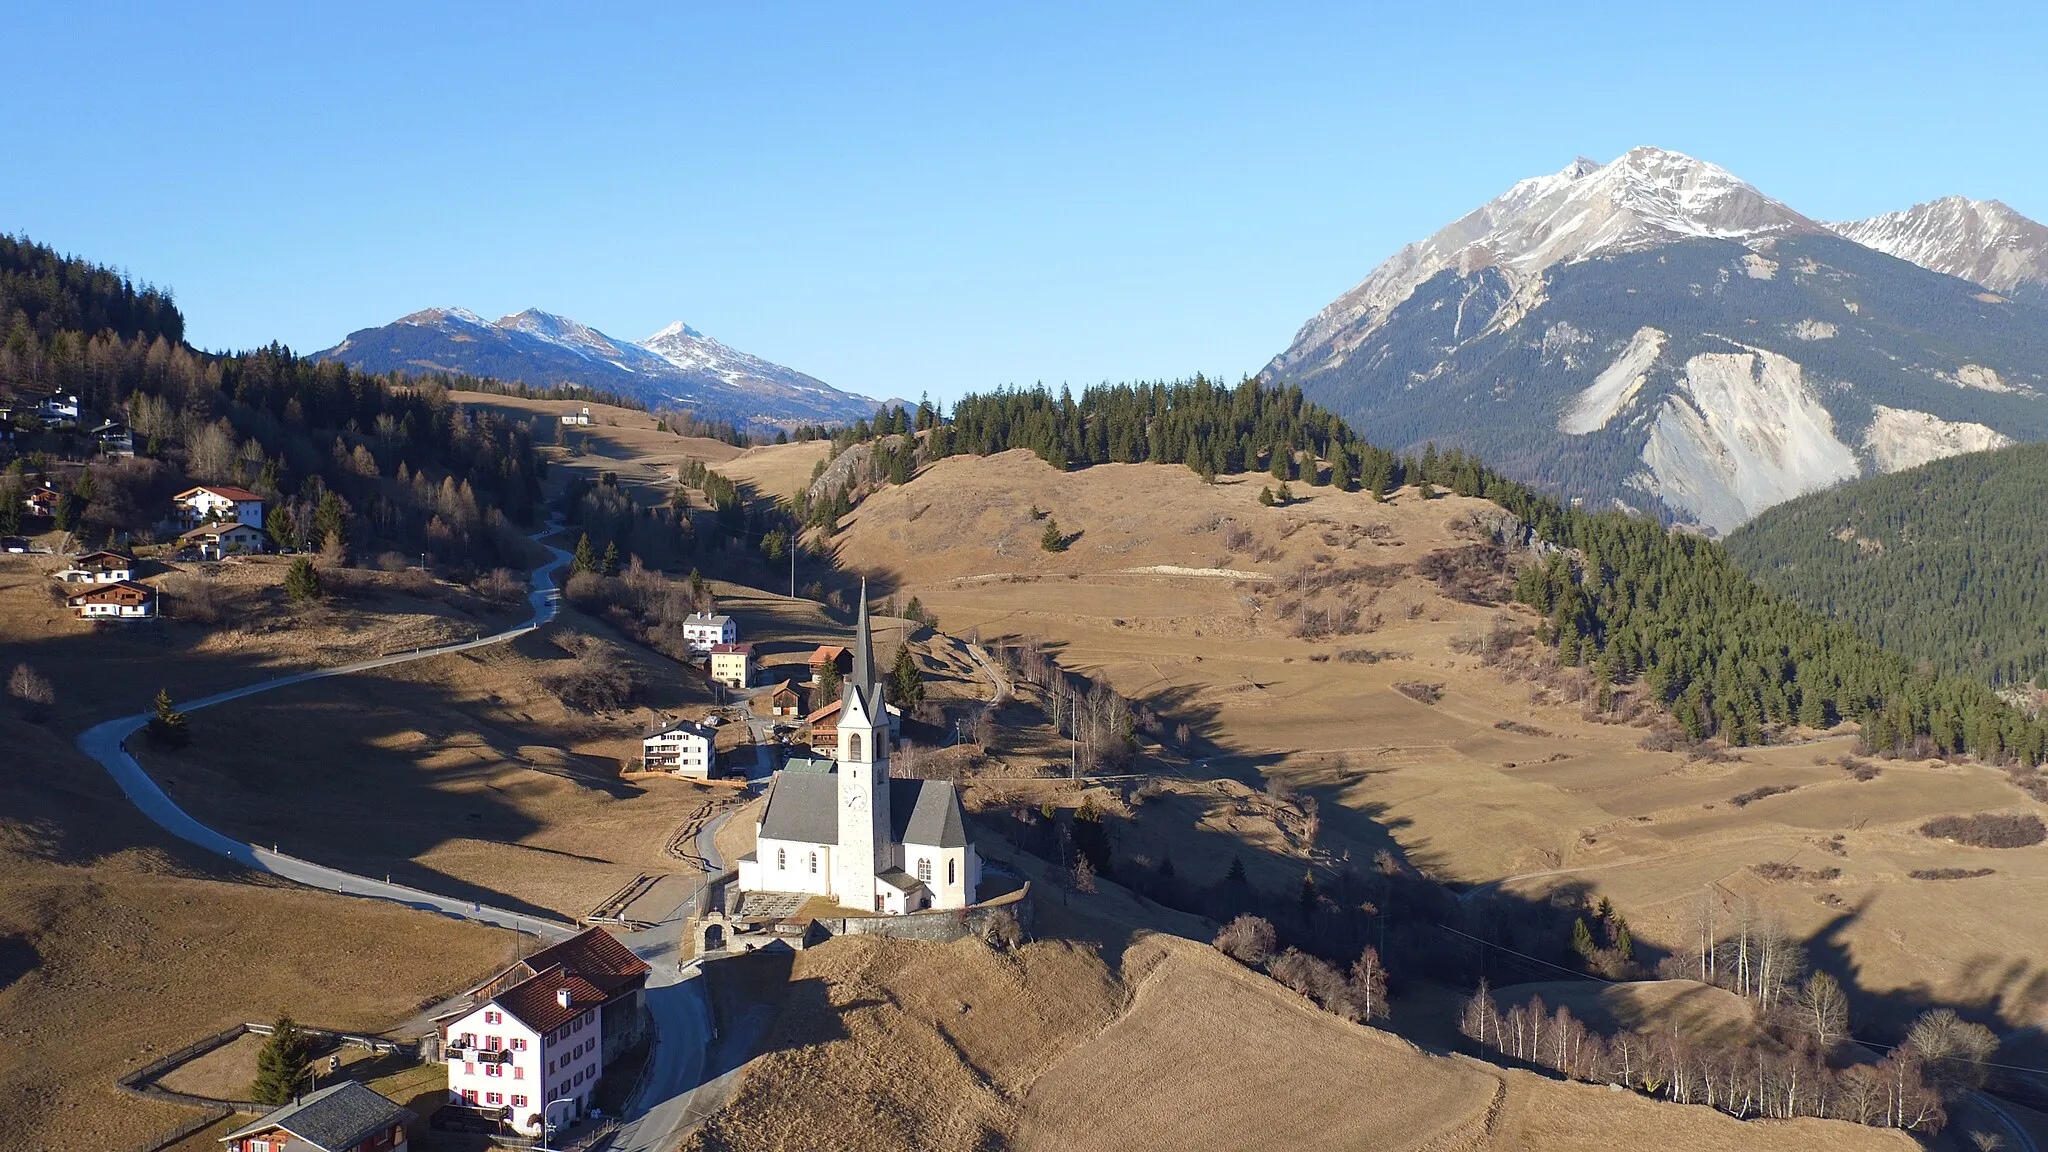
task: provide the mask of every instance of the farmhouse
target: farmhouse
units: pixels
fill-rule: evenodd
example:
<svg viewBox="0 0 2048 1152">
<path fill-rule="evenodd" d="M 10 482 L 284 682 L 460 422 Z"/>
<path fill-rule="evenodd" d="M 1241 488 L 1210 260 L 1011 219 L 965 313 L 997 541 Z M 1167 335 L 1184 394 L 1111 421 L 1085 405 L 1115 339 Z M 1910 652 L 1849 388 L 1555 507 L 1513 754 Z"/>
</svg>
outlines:
<svg viewBox="0 0 2048 1152">
<path fill-rule="evenodd" d="M 212 521 L 237 522 L 260 530 L 264 521 L 264 502 L 261 496 L 242 488 L 222 485 L 193 487 L 177 494 L 173 499 L 175 512 L 185 524 L 197 526 Z"/>
<path fill-rule="evenodd" d="M 750 687 L 754 668 L 753 646 L 749 643 L 721 643 L 712 647 L 709 652 L 710 678 L 728 687 L 737 689 Z"/>
<path fill-rule="evenodd" d="M 678 721 L 645 737 L 643 741 L 643 770 L 669 772 L 692 779 L 708 779 L 715 763 L 715 729 L 685 721 Z"/>
<path fill-rule="evenodd" d="M 91 431 L 101 452 L 108 455 L 132 457 L 134 453 L 132 433 L 125 424 L 113 421 L 106 421 Z"/>
<path fill-rule="evenodd" d="M 38 403 L 36 414 L 44 423 L 53 428 L 75 427 L 81 417 L 81 408 L 78 395 L 58 394 L 47 397 Z"/>
<path fill-rule="evenodd" d="M 824 645 L 817 648 L 809 658 L 810 684 L 820 685 L 823 672 L 826 667 L 832 667 L 839 675 L 844 676 L 851 668 L 851 659 L 847 650 L 843 647 L 835 645 Z"/>
<path fill-rule="evenodd" d="M 729 615 L 712 615 L 701 613 L 691 613 L 685 620 L 683 626 L 684 641 L 690 649 L 701 654 L 706 653 L 719 644 L 731 644 L 737 642 L 737 624 Z"/>
<path fill-rule="evenodd" d="M 886 914 L 963 908 L 972 903 L 980 878 L 980 859 L 966 835 L 958 797 L 950 782 L 891 779 L 889 772 L 890 727 L 883 682 L 874 669 L 866 597 L 863 591 L 851 669 L 835 719 L 836 751 L 831 772 L 787 772 L 778 775 L 757 828 L 757 850 L 739 861 L 738 883 L 742 890 L 823 895 L 846 907 Z"/>
<path fill-rule="evenodd" d="M 95 585 L 67 597 L 66 603 L 79 618 L 95 619 L 104 618 L 150 618 L 156 614 L 156 594 L 153 589 L 128 581 L 113 583 Z"/>
<path fill-rule="evenodd" d="M 75 557 L 70 565 L 55 574 L 57 579 L 69 583 L 115 583 L 132 580 L 134 561 L 129 557 L 112 551 L 95 551 Z"/>
<path fill-rule="evenodd" d="M 449 1102 L 503 1122 L 528 1135 L 540 1133 L 543 1121 L 555 1126 L 586 1115 L 605 1066 L 639 1043 L 645 1032 L 645 1010 L 641 993 L 651 968 L 602 928 L 592 928 L 577 936 L 537 952 L 506 969 L 479 989 L 481 999 L 443 1028 L 443 1052 L 447 1061 Z"/>
<path fill-rule="evenodd" d="M 842 709 L 841 702 L 836 701 L 810 713 L 803 721 L 810 731 L 809 742 L 814 750 L 829 752 L 837 748 L 839 740 L 838 731 L 839 726 L 838 719 Z M 900 738 L 901 713 L 898 707 L 892 704 L 886 707 L 887 719 L 891 741 Z"/>
<path fill-rule="evenodd" d="M 580 426 L 586 426 L 592 424 L 593 420 L 589 407 L 583 407 L 579 412 L 563 414 L 560 418 L 560 422 L 565 425 Z"/>
<path fill-rule="evenodd" d="M 23 498 L 25 511 L 32 516 L 47 518 L 54 517 L 57 504 L 62 495 L 46 481 L 42 486 L 25 494 Z"/>
<path fill-rule="evenodd" d="M 185 532 L 179 538 L 180 547 L 194 549 L 202 560 L 218 560 L 230 555 L 260 553 L 267 550 L 268 536 L 261 530 L 236 521 L 203 525 Z"/>
<path fill-rule="evenodd" d="M 229 1152 L 403 1152 L 408 1148 L 406 1125 L 417 1116 L 357 1081 L 343 1081 L 298 1099 L 227 1135 L 219 1140 Z"/>
<path fill-rule="evenodd" d="M 793 718 L 801 715 L 803 698 L 802 694 L 791 684 L 784 682 L 778 684 L 763 697 L 758 698 L 757 703 L 759 707 L 765 708 L 769 715 L 776 718 Z"/>
</svg>

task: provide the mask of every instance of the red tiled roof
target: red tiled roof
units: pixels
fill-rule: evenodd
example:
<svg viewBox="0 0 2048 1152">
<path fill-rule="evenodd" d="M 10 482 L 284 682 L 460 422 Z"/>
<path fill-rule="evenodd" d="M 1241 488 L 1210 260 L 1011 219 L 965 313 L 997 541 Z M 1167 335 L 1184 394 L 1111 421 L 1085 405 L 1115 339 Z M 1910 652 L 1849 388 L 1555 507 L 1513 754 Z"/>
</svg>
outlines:
<svg viewBox="0 0 2048 1152">
<path fill-rule="evenodd" d="M 539 1032 L 548 1032 L 567 1024 L 583 1012 L 601 1007 L 608 997 L 588 980 L 570 973 L 558 964 L 544 969 L 534 976 L 498 994 L 493 1001 L 498 1007 Z M 568 1006 L 561 1005 L 557 992 L 566 988 L 570 994 Z"/>
<path fill-rule="evenodd" d="M 600 927 L 592 927 L 573 937 L 525 957 L 525 964 L 535 972 L 555 964 L 563 964 L 571 971 L 599 985 L 615 984 L 646 976 L 652 969 L 608 931 Z"/>
<path fill-rule="evenodd" d="M 264 498 L 258 494 L 239 487 L 222 485 L 203 485 L 191 488 L 177 494 L 173 499 L 180 500 L 199 492 L 207 492 L 232 501 L 249 501 L 262 502 Z"/>
<path fill-rule="evenodd" d="M 808 663 L 814 666 L 823 664 L 829 661 L 835 661 L 841 656 L 845 655 L 847 651 L 844 647 L 831 645 L 820 645 L 809 659 Z"/>
<path fill-rule="evenodd" d="M 709 650 L 711 654 L 729 654 L 752 655 L 753 645 L 749 642 L 741 642 L 739 643 L 720 643 L 715 645 Z"/>
<path fill-rule="evenodd" d="M 837 714 L 842 705 L 839 701 L 834 702 L 810 713 L 806 718 L 806 723 L 814 724 L 821 720 Z"/>
</svg>

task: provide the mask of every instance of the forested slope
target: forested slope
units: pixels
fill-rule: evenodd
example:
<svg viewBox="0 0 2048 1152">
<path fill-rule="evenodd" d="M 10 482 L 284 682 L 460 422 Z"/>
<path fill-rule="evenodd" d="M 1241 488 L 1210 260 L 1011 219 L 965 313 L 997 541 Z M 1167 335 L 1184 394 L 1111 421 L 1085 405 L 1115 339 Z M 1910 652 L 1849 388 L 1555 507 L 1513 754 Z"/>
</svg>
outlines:
<svg viewBox="0 0 2048 1152">
<path fill-rule="evenodd" d="M 1933 748 L 2038 763 L 2048 751 L 2048 731 L 2000 700 L 1980 681 L 1925 672 L 1845 625 L 1779 596 L 1749 578 L 1718 544 L 1621 513 L 1582 511 L 1505 478 L 1460 451 L 1403 456 L 1364 443 L 1340 418 L 1304 400 L 1298 388 L 1267 388 L 1252 380 L 1230 388 L 1198 378 L 1191 382 L 1094 387 L 1077 399 L 1036 389 L 967 396 L 930 436 L 931 456 L 1027 448 L 1060 467 L 1128 460 L 1186 463 L 1205 475 L 1265 466 L 1277 477 L 1385 491 L 1403 484 L 1433 485 L 1492 500 L 1525 521 L 1532 538 L 1557 547 L 1544 564 L 1524 564 L 1514 595 L 1550 617 L 1546 634 L 1566 663 L 1593 667 L 1606 682 L 1643 684 L 1694 735 L 1743 744 L 1767 739 L 1771 726 L 1857 720 L 1874 747 L 1897 747 L 1924 737 Z"/>
<path fill-rule="evenodd" d="M 1799 604 L 1847 624 L 1918 664 L 1999 684 L 2016 684 L 2048 673 L 2048 444 L 2037 443 L 1955 457 L 1805 496 L 1772 509 L 1728 539 L 1728 554 L 1765 585 Z"/>
</svg>

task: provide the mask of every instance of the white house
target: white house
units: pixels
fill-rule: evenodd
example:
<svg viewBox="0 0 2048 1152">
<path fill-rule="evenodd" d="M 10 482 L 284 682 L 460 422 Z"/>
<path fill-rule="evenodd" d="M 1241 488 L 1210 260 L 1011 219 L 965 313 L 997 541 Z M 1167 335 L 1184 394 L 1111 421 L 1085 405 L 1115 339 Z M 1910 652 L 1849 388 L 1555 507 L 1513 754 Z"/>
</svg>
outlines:
<svg viewBox="0 0 2048 1152">
<path fill-rule="evenodd" d="M 485 986 L 489 995 L 444 1026 L 442 1052 L 448 1066 L 448 1103 L 480 1111 L 529 1135 L 540 1134 L 543 1122 L 556 1127 L 587 1114 L 607 1060 L 615 1059 L 642 1034 L 644 1013 L 640 995 L 650 968 L 602 929 L 596 928 L 527 957 Z"/>
<path fill-rule="evenodd" d="M 60 394 L 47 397 L 38 403 L 36 413 L 41 420 L 54 427 L 75 426 L 81 417 L 81 408 L 78 395 Z"/>
<path fill-rule="evenodd" d="M 701 613 L 691 613 L 684 621 L 683 632 L 686 645 L 692 650 L 701 654 L 709 653 L 713 647 L 722 644 L 734 644 L 737 640 L 737 624 L 731 617 L 723 614 L 713 615 Z"/>
<path fill-rule="evenodd" d="M 123 581 L 115 583 L 98 584 L 67 597 L 67 604 L 79 618 L 96 619 L 104 618 L 137 619 L 154 617 L 157 605 L 155 590 L 136 583 Z"/>
<path fill-rule="evenodd" d="M 195 549 L 202 560 L 220 560 L 230 555 L 263 553 L 268 550 L 269 537 L 262 530 L 237 522 L 226 522 L 200 526 L 182 534 L 179 539 L 180 547 Z"/>
<path fill-rule="evenodd" d="M 975 902 L 982 867 L 977 851 L 967 837 L 957 793 L 949 782 L 891 779 L 889 771 L 890 740 L 883 681 L 875 673 L 864 589 L 852 662 L 854 667 L 844 686 L 836 731 L 836 754 L 831 772 L 783 772 L 776 778 L 757 829 L 756 852 L 739 860 L 740 889 L 830 896 L 842 907 L 887 914 L 965 907 Z"/>
<path fill-rule="evenodd" d="M 560 418 L 560 422 L 565 425 L 587 426 L 594 422 L 590 410 L 587 406 L 575 413 L 565 413 Z"/>
<path fill-rule="evenodd" d="M 173 497 L 175 509 L 182 520 L 189 525 L 201 525 L 211 520 L 237 522 L 260 530 L 264 524 L 264 499 L 257 494 L 238 487 L 223 485 L 194 486 Z"/>
<path fill-rule="evenodd" d="M 130 581 L 133 577 L 134 561 L 125 555 L 109 551 L 95 551 L 75 557 L 68 566 L 55 574 L 58 580 L 69 583 L 104 584 Z"/>
<path fill-rule="evenodd" d="M 678 721 L 647 736 L 643 741 L 643 769 L 647 771 L 665 771 L 693 779 L 708 779 L 715 761 L 715 729 L 685 721 Z"/>
</svg>

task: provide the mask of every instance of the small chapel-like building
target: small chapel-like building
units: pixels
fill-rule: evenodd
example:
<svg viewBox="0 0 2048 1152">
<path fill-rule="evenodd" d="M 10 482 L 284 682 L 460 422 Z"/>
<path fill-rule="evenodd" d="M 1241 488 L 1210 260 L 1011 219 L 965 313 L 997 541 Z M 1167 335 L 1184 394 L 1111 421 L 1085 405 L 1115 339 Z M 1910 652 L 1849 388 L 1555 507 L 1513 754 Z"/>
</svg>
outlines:
<svg viewBox="0 0 2048 1152">
<path fill-rule="evenodd" d="M 863 586 L 851 671 L 842 686 L 835 753 L 829 772 L 785 770 L 777 776 L 756 831 L 756 851 L 738 861 L 738 883 L 741 890 L 828 896 L 843 907 L 884 914 L 963 908 L 975 903 L 982 862 L 968 838 L 956 788 L 946 781 L 892 779 L 889 772 L 890 728 L 884 682 L 875 671 L 866 594 Z"/>
</svg>

